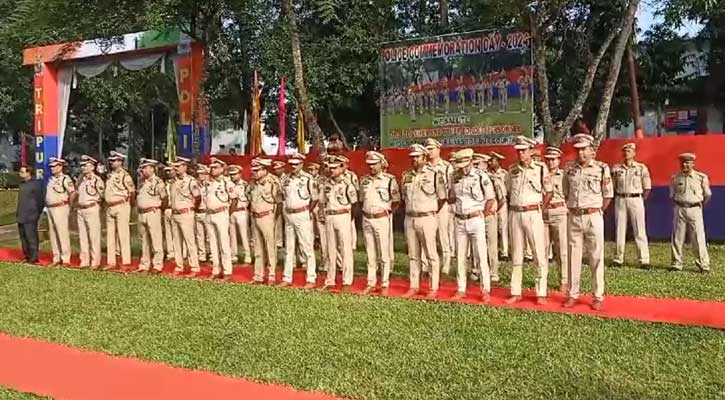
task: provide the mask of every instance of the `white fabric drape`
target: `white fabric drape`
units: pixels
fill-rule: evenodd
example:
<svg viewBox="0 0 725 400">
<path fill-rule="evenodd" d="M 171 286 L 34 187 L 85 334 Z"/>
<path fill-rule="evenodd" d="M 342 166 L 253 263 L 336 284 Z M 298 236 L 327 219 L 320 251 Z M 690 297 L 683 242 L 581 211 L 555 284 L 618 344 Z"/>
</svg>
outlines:
<svg viewBox="0 0 725 400">
<path fill-rule="evenodd" d="M 58 157 L 62 157 L 62 153 L 65 133 L 70 95 L 75 74 L 73 66 L 67 66 L 59 69 L 57 76 L 57 82 L 58 88 L 57 92 L 58 98 L 58 145 L 57 153 Z"/>
<path fill-rule="evenodd" d="M 76 70 L 78 73 L 86 78 L 92 78 L 99 75 L 105 71 L 112 63 L 112 61 L 107 61 L 103 62 L 76 63 Z"/>
<path fill-rule="evenodd" d="M 156 54 L 152 54 L 133 57 L 132 58 L 122 59 L 119 61 L 122 67 L 128 70 L 133 71 L 137 71 L 145 69 L 150 67 L 157 63 L 165 55 L 162 53 L 158 53 Z"/>
</svg>

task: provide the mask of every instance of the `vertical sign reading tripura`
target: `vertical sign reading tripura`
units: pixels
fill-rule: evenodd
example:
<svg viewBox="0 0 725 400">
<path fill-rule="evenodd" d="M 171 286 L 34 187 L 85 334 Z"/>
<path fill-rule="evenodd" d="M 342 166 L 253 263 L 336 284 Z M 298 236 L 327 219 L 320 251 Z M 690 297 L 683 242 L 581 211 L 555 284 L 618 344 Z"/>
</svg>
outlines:
<svg viewBox="0 0 725 400">
<path fill-rule="evenodd" d="M 403 147 L 432 137 L 449 146 L 496 145 L 510 144 L 517 135 L 533 136 L 533 69 L 529 33 L 518 31 L 477 31 L 383 44 L 380 55 L 381 95 L 379 102 L 381 121 L 381 143 L 383 147 Z"/>
</svg>

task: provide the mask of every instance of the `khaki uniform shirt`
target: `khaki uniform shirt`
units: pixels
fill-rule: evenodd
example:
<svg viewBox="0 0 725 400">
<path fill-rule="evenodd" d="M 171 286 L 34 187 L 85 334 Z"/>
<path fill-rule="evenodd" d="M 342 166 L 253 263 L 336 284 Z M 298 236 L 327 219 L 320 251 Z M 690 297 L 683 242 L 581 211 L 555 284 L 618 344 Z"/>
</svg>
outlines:
<svg viewBox="0 0 725 400">
<path fill-rule="evenodd" d="M 454 201 L 454 213 L 460 215 L 464 215 L 484 210 L 486 201 L 495 200 L 496 196 L 494 187 L 488 175 L 480 170 L 474 168 L 467 174 L 463 174 L 462 171 L 454 174 L 451 183 L 449 198 Z"/>
<path fill-rule="evenodd" d="M 447 189 L 445 185 L 445 179 L 442 174 L 437 173 L 432 167 L 426 165 L 419 171 L 412 169 L 407 170 L 403 175 L 402 180 L 403 196 L 406 206 L 406 212 L 422 213 L 431 212 L 437 212 L 439 208 L 438 201 L 447 199 Z"/>
<path fill-rule="evenodd" d="M 533 161 L 527 167 L 518 162 L 510 168 L 508 175 L 507 189 L 509 197 L 509 204 L 512 206 L 524 207 L 543 203 L 544 194 L 552 192 L 553 189 L 547 167 L 540 163 Z"/>
<path fill-rule="evenodd" d="M 275 207 L 281 198 L 280 191 L 279 180 L 271 174 L 267 174 L 266 176 L 258 180 L 254 179 L 249 186 L 248 195 L 250 202 L 250 208 L 252 212 L 259 213 L 274 211 Z"/>
<path fill-rule="evenodd" d="M 364 213 L 371 214 L 378 214 L 382 212 L 391 212 L 393 203 L 401 202 L 399 186 L 394 176 L 384 172 L 374 175 L 367 175 L 363 177 L 359 193 L 359 197 L 362 203 L 362 209 Z"/>
<path fill-rule="evenodd" d="M 234 186 L 235 195 L 238 200 L 236 208 L 237 210 L 244 209 L 248 209 L 249 205 L 248 190 L 249 186 L 248 182 L 241 178 Z"/>
<path fill-rule="evenodd" d="M 358 176 L 353 172 L 349 170 L 346 170 L 343 175 L 345 179 L 353 185 L 356 191 L 359 191 L 360 185 Z"/>
<path fill-rule="evenodd" d="M 353 205 L 358 202 L 357 190 L 349 178 L 344 176 L 337 178 L 329 178 L 325 180 L 320 201 L 325 211 L 350 210 Z"/>
<path fill-rule="evenodd" d="M 709 180 L 708 176 L 702 172 L 693 170 L 691 173 L 687 174 L 680 172 L 676 174 L 672 177 L 672 182 L 670 188 L 670 196 L 675 202 L 690 203 L 700 203 L 712 196 Z"/>
<path fill-rule="evenodd" d="M 138 209 L 146 209 L 156 207 L 160 208 L 164 199 L 167 197 L 167 192 L 165 182 L 157 176 L 153 176 L 150 178 L 145 179 L 139 189 L 139 192 L 136 200 Z"/>
<path fill-rule="evenodd" d="M 68 202 L 71 196 L 75 191 L 74 183 L 68 175 L 62 174 L 57 176 L 52 176 L 49 178 L 46 190 L 46 196 L 45 200 L 47 205 L 59 204 L 63 202 Z"/>
<path fill-rule="evenodd" d="M 494 182 L 497 181 L 499 182 L 499 187 L 504 190 L 503 195 L 504 198 L 508 197 L 508 190 L 507 186 L 508 182 L 508 172 L 506 169 L 499 167 L 497 170 L 488 172 L 490 176 Z"/>
<path fill-rule="evenodd" d="M 547 215 L 556 215 L 567 214 L 568 210 L 566 206 L 566 199 L 564 195 L 563 186 L 563 181 L 565 173 L 561 168 L 557 168 L 557 169 L 553 171 L 549 171 L 553 190 L 552 193 L 552 197 L 549 204 L 552 205 L 559 203 L 563 203 L 563 205 L 553 208 L 547 210 Z"/>
<path fill-rule="evenodd" d="M 303 170 L 296 173 L 285 175 L 281 183 L 282 189 L 281 194 L 284 201 L 285 208 L 290 209 L 299 209 L 310 206 L 313 202 L 317 201 L 318 195 L 318 191 L 317 182 L 312 175 Z"/>
<path fill-rule="evenodd" d="M 618 194 L 642 194 L 644 190 L 651 190 L 652 185 L 649 171 L 646 165 L 635 161 L 631 166 L 624 164 L 616 164 L 611 170 L 614 187 L 614 192 Z"/>
<path fill-rule="evenodd" d="M 234 183 L 229 179 L 223 176 L 219 176 L 211 179 L 205 185 L 202 196 L 205 201 L 207 210 L 217 210 L 221 208 L 229 208 L 233 199 L 237 198 L 237 196 Z"/>
<path fill-rule="evenodd" d="M 195 208 L 195 199 L 201 195 L 199 186 L 197 180 L 188 174 L 182 177 L 178 177 L 171 182 L 170 199 L 170 204 L 172 209 L 177 210 L 188 208 Z"/>
<path fill-rule="evenodd" d="M 102 195 L 105 189 L 105 185 L 102 179 L 97 174 L 92 173 L 87 175 L 83 175 L 78 181 L 78 186 L 77 190 L 79 194 L 78 205 L 85 206 L 95 203 L 100 203 L 102 199 Z"/>
<path fill-rule="evenodd" d="M 124 168 L 119 168 L 109 174 L 106 183 L 104 195 L 104 199 L 107 203 L 116 202 L 129 199 L 135 191 L 135 187 L 131 176 Z"/>
<path fill-rule="evenodd" d="M 449 187 L 454 174 L 454 169 L 450 162 L 440 159 L 434 163 L 433 162 L 429 163 L 432 168 L 438 173 L 444 177 L 444 183 L 446 187 Z"/>
<path fill-rule="evenodd" d="M 604 198 L 613 198 L 613 187 L 609 167 L 604 163 L 592 159 L 590 162 L 583 166 L 576 162 L 569 163 L 566 169 L 563 180 L 563 191 L 568 208 L 602 208 Z"/>
</svg>

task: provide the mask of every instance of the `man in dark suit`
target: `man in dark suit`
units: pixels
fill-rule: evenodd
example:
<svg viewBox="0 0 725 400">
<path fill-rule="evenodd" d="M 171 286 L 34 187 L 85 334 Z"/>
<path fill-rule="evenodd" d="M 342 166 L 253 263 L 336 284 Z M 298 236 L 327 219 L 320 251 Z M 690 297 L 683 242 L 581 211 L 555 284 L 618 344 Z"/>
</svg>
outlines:
<svg viewBox="0 0 725 400">
<path fill-rule="evenodd" d="M 25 257 L 23 262 L 38 263 L 38 221 L 44 207 L 44 190 L 42 182 L 34 179 L 34 170 L 32 167 L 24 166 L 19 169 L 19 175 L 22 180 L 19 189 L 16 216 L 23 252 Z"/>
</svg>

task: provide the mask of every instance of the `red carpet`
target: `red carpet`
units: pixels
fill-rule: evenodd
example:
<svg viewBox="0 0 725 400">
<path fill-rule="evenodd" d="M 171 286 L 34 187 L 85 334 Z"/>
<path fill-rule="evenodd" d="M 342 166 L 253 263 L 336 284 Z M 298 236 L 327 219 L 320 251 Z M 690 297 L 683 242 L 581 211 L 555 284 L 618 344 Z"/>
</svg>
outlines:
<svg viewBox="0 0 725 400">
<path fill-rule="evenodd" d="M 549 305 L 539 306 L 534 303 L 535 299 L 533 292 L 524 292 L 524 301 L 512 306 L 503 303 L 509 294 L 508 288 L 494 288 L 489 305 L 499 307 L 506 307 L 550 312 L 595 315 L 600 317 L 651 322 L 658 322 L 725 329 L 725 302 L 703 301 L 680 299 L 635 297 L 629 296 L 606 296 L 604 304 L 604 310 L 597 312 L 590 308 L 591 298 L 586 296 L 580 297 L 580 303 L 572 309 L 565 309 L 561 307 L 566 298 L 562 293 L 550 292 Z M 450 299 L 457 289 L 453 281 L 442 281 L 437 301 L 453 301 L 480 305 L 480 291 L 477 286 L 469 285 L 468 298 L 461 300 Z M 407 280 L 395 279 L 391 281 L 390 296 L 400 297 L 408 290 Z M 252 278 L 252 268 L 236 266 L 234 270 L 233 282 L 246 282 Z M 22 259 L 22 252 L 17 249 L 0 248 L 0 260 L 9 261 L 18 261 Z M 365 277 L 355 277 L 352 293 L 360 293 L 366 287 Z M 294 286 L 299 287 L 305 286 L 304 272 L 296 272 L 294 276 Z M 173 265 L 168 262 L 163 272 L 170 273 L 173 269 Z M 49 256 L 45 253 L 41 258 L 41 263 L 49 263 Z M 201 268 L 206 275 L 210 274 L 211 267 L 206 266 Z M 318 277 L 318 282 L 322 282 L 323 275 Z M 73 259 L 75 266 L 78 260 Z M 137 265 L 136 259 L 133 266 Z"/>
<path fill-rule="evenodd" d="M 0 385 L 17 390 L 60 399 L 81 400 L 119 400 L 123 399 L 144 400 L 252 399 L 281 400 L 334 400 L 336 397 L 315 393 L 300 392 L 288 387 L 257 383 L 240 379 L 220 376 L 209 372 L 186 370 L 161 364 L 85 351 L 35 340 L 18 338 L 0 334 Z"/>
</svg>

